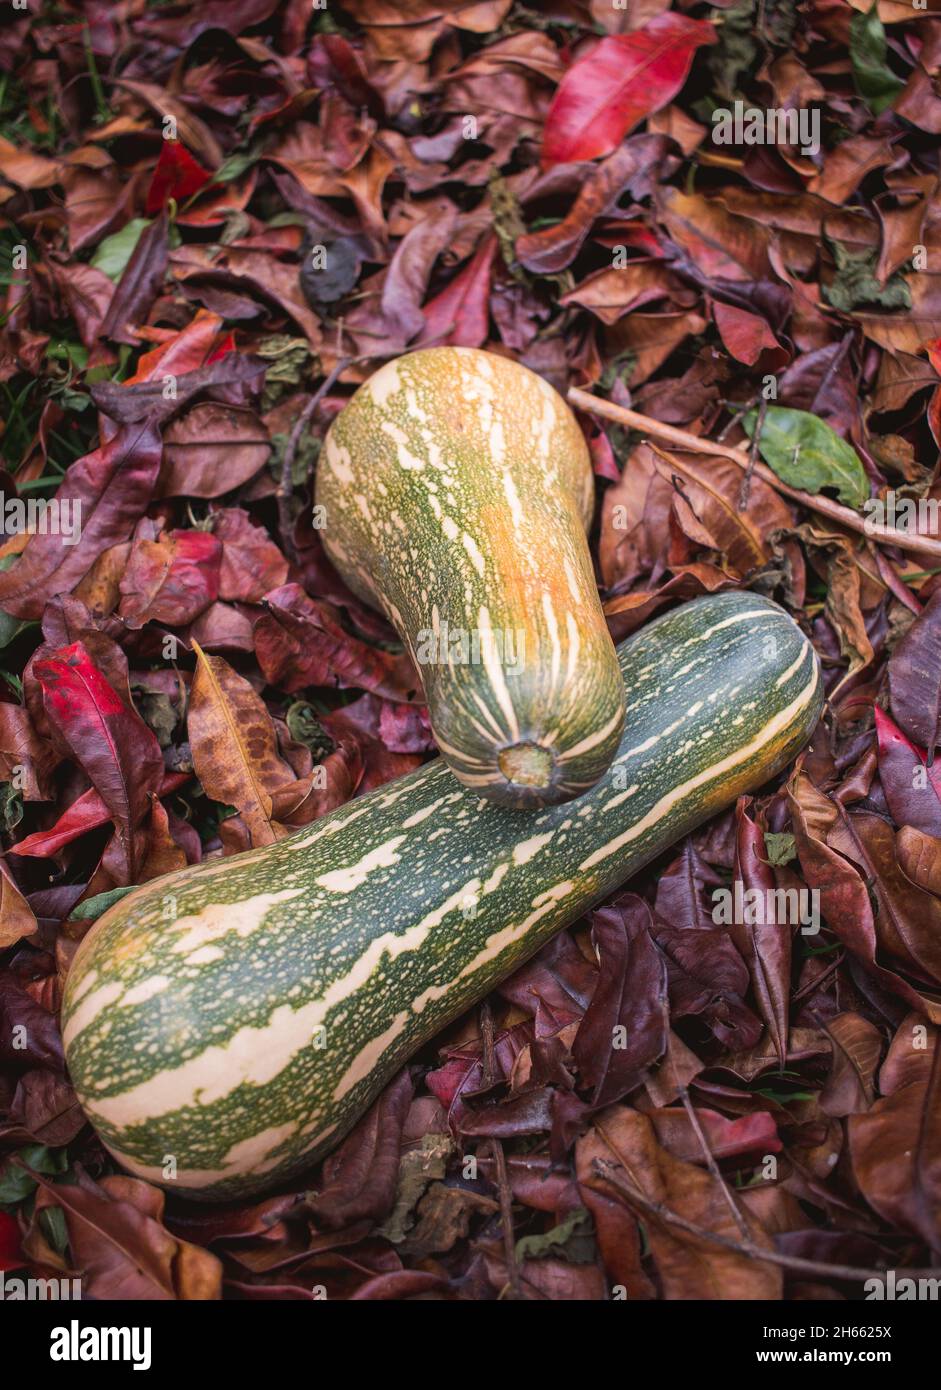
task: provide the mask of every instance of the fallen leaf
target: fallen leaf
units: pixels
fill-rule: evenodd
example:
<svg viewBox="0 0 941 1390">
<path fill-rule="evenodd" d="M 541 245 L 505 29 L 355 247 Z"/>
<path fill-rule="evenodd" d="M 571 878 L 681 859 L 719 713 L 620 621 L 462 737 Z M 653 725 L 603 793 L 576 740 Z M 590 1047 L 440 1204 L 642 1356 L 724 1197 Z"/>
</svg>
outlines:
<svg viewBox="0 0 941 1390">
<path fill-rule="evenodd" d="M 547 116 L 542 149 L 544 167 L 608 154 L 643 118 L 671 102 L 684 84 L 697 48 L 718 41 L 712 24 L 672 12 L 655 16 L 644 28 L 627 35 L 607 36 L 598 41 L 589 54 L 575 63 L 564 76 Z"/>
<path fill-rule="evenodd" d="M 600 1192 L 630 1209 L 642 1221 L 665 1298 L 677 1297 L 727 1300 L 780 1299 L 782 1289 L 781 1269 L 735 1249 L 743 1237 L 716 1177 L 700 1168 L 675 1158 L 658 1144 L 649 1118 L 623 1106 L 605 1112 L 576 1147 L 579 1184 Z M 742 1226 L 748 1237 L 759 1249 L 774 1250 L 771 1239 L 747 1209 L 740 1208 Z M 661 1211 L 674 1214 L 700 1230 L 732 1242 L 732 1250 L 675 1227 L 657 1214 Z"/>
<path fill-rule="evenodd" d="M 206 794 L 224 805 L 234 805 L 246 822 L 254 846 L 272 843 L 280 837 L 272 818 L 271 788 L 293 781 L 293 774 L 278 753 L 276 731 L 266 708 L 252 686 L 221 657 L 207 656 L 195 642 L 197 665 L 190 695 L 187 724 L 194 767 Z"/>
<path fill-rule="evenodd" d="M 781 479 L 792 487 L 816 494 L 829 486 L 846 505 L 858 510 L 869 495 L 869 482 L 857 453 L 823 421 L 807 412 L 769 405 L 760 433 L 759 448 L 762 457 Z M 743 425 L 751 436 L 758 417 L 753 412 L 744 418 Z"/>
<path fill-rule="evenodd" d="M 107 808 L 117 830 L 123 854 L 127 882 L 134 882 L 139 862 L 138 829 L 149 809 L 151 793 L 159 793 L 164 771 L 162 755 L 155 736 L 139 716 L 124 703 L 95 666 L 82 642 L 76 642 L 35 663 L 34 674 L 41 687 L 46 715 L 92 783 Z"/>
</svg>

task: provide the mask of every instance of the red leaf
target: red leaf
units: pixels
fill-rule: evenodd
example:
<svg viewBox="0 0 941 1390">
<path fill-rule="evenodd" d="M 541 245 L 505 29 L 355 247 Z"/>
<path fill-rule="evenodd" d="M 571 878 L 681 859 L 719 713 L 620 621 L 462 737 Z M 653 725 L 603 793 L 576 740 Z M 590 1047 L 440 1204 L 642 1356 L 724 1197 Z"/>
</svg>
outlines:
<svg viewBox="0 0 941 1390">
<path fill-rule="evenodd" d="M 412 704 L 382 700 L 379 718 L 379 740 L 393 753 L 422 753 L 436 750 L 436 744 L 432 735 L 426 708 Z"/>
<path fill-rule="evenodd" d="M 288 563 L 265 529 L 254 525 L 247 512 L 239 508 L 222 508 L 212 513 L 213 534 L 223 545 L 219 594 L 223 600 L 257 603 L 270 591 L 285 584 L 288 576 Z"/>
<path fill-rule="evenodd" d="M 200 165 L 179 141 L 164 140 L 146 199 L 146 211 L 149 216 L 165 207 L 172 197 L 179 205 L 211 181 L 212 175 Z"/>
<path fill-rule="evenodd" d="M 215 339 L 222 322 L 219 316 L 201 308 L 192 321 L 184 328 L 168 337 L 156 347 L 141 356 L 134 375 L 125 379 L 122 385 L 127 387 L 143 382 L 155 380 L 160 376 L 184 374 L 225 355 L 224 343 L 232 338 L 230 333 L 208 358 L 207 353 Z"/>
<path fill-rule="evenodd" d="M 163 778 L 163 758 L 155 735 L 136 713 L 128 708 L 92 661 L 83 643 L 77 642 L 34 664 L 34 675 L 42 687 L 45 712 L 103 799 L 115 824 L 126 860 L 128 881 L 136 881 L 135 832 L 149 810 L 151 792 L 159 792 Z"/>
<path fill-rule="evenodd" d="M 696 48 L 717 42 L 712 24 L 669 12 L 655 17 L 647 26 L 630 34 L 603 37 L 587 56 L 576 62 L 564 77 L 553 99 L 546 122 L 542 153 L 543 166 L 590 159 L 609 153 L 640 121 L 672 100 L 685 82 Z"/>
<path fill-rule="evenodd" d="M 19 1227 L 15 1217 L 0 1210 L 0 1270 L 11 1270 L 20 1268 L 23 1264 L 23 1260 L 20 1250 Z"/>
<path fill-rule="evenodd" d="M 218 344 L 209 355 L 206 360 L 207 365 L 221 359 L 230 353 L 236 351 L 235 339 L 232 332 L 227 332 L 220 340 Z"/>
<path fill-rule="evenodd" d="M 111 818 L 107 807 L 95 788 L 90 788 L 73 802 L 59 817 L 53 826 L 46 830 L 35 831 L 11 848 L 17 856 L 44 858 L 52 857 L 72 841 L 106 823 Z M 190 773 L 164 773 L 158 796 L 165 796 L 184 784 L 188 780 Z"/>
<path fill-rule="evenodd" d="M 941 835 L 941 763 L 935 761 L 929 768 L 924 751 L 910 741 L 889 716 L 877 704 L 874 709 L 879 755 L 879 776 L 888 805 L 897 826 L 909 825 L 930 835 Z"/>
<path fill-rule="evenodd" d="M 71 516 L 80 532 L 76 544 L 51 531 L 32 535 L 21 557 L 11 569 L 0 575 L 0 606 L 8 613 L 20 618 L 39 618 L 48 599 L 57 593 L 70 592 L 106 549 L 127 539 L 135 523 L 150 503 L 161 462 L 161 439 L 155 424 L 149 421 L 120 428 L 105 445 L 70 466 L 56 495 L 60 517 Z"/>
<path fill-rule="evenodd" d="M 473 257 L 448 286 L 422 309 L 426 326 L 414 346 L 432 342 L 439 346 L 480 347 L 487 339 L 489 327 L 489 304 L 491 269 L 497 244 L 495 235 L 488 235 Z"/>
<path fill-rule="evenodd" d="M 734 306 L 717 301 L 713 305 L 713 316 L 724 346 L 736 360 L 752 366 L 764 351 L 773 350 L 781 354 L 781 347 L 764 318 Z"/>
<path fill-rule="evenodd" d="M 222 544 L 216 536 L 204 531 L 181 531 L 160 534 L 154 540 L 146 536 L 139 537 L 132 547 L 125 572 L 120 582 L 121 598 L 119 616 L 132 628 L 141 628 L 150 620 L 174 626 L 190 623 L 219 597 Z"/>
<path fill-rule="evenodd" d="M 422 760 L 418 754 L 393 752 L 377 737 L 373 737 L 365 727 L 370 721 L 368 715 L 362 722 L 360 717 L 363 703 L 371 697 L 363 696 L 357 701 L 322 717 L 321 721 L 328 734 L 341 747 L 352 738 L 358 745 L 363 761 L 363 771 L 357 785 L 357 792 L 361 795 L 374 788 L 414 770 Z"/>
<path fill-rule="evenodd" d="M 310 598 L 299 585 L 290 583 L 268 593 L 265 599 L 266 612 L 257 622 L 254 630 L 258 662 L 267 681 L 291 693 L 309 685 L 363 688 L 392 701 L 423 702 L 420 680 L 408 655 L 385 652 L 345 633 L 332 606 Z"/>
<path fill-rule="evenodd" d="M 78 837 L 104 824 L 109 818 L 108 810 L 94 788 L 90 788 L 73 802 L 49 829 L 34 832 L 15 845 L 15 853 L 22 856 L 43 858 L 50 857 Z"/>
<path fill-rule="evenodd" d="M 924 610 L 894 648 L 888 663 L 888 678 L 892 715 L 899 726 L 916 745 L 923 747 L 932 759 L 941 734 L 941 595 L 936 591 L 931 596 Z"/>
<path fill-rule="evenodd" d="M 597 477 L 617 483 L 621 482 L 621 473 L 613 449 L 607 436 L 603 429 L 594 423 L 588 424 L 583 419 L 580 423 L 591 455 L 593 471 Z"/>
</svg>

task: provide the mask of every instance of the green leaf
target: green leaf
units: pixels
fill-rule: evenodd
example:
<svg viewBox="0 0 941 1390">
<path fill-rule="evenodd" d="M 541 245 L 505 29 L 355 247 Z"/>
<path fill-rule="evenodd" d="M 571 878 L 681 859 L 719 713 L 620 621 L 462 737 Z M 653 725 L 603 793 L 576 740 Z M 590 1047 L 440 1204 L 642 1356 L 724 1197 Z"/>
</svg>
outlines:
<svg viewBox="0 0 941 1390">
<path fill-rule="evenodd" d="M 783 832 L 766 832 L 764 839 L 769 863 L 773 866 L 785 865 L 797 857 L 795 836 L 791 833 Z"/>
<path fill-rule="evenodd" d="M 850 52 L 855 86 L 860 95 L 864 97 L 873 113 L 879 115 L 893 103 L 906 84 L 889 68 L 887 61 L 887 45 L 884 27 L 878 15 L 877 3 L 866 13 L 856 11 L 850 21 Z"/>
<path fill-rule="evenodd" d="M 594 1224 L 591 1215 L 585 1207 L 573 1208 L 563 1222 L 544 1233 L 524 1236 L 517 1241 L 515 1250 L 517 1262 L 535 1258 L 559 1257 L 573 1264 L 591 1263 L 595 1257 Z"/>
<path fill-rule="evenodd" d="M 4 669 L 0 669 L 0 675 L 7 683 L 13 691 L 16 696 L 18 701 L 22 702 L 23 691 L 21 677 Z"/>
<path fill-rule="evenodd" d="M 46 1207 L 40 1213 L 40 1224 L 46 1239 L 50 1246 L 60 1254 L 64 1256 L 68 1246 L 68 1230 L 63 1209 L 56 1207 Z"/>
<path fill-rule="evenodd" d="M 316 762 L 322 761 L 336 746 L 318 719 L 316 711 L 308 701 L 299 700 L 292 703 L 288 709 L 285 718 L 291 737 L 297 742 L 305 745 L 312 753 Z"/>
<path fill-rule="evenodd" d="M 220 184 L 228 182 L 240 177 L 261 158 L 264 150 L 264 141 L 249 149 L 233 152 L 213 174 L 213 183 Z"/>
<path fill-rule="evenodd" d="M 816 495 L 825 487 L 834 489 L 841 501 L 858 510 L 871 493 L 866 472 L 855 450 L 818 417 L 805 411 L 772 406 L 767 410 L 759 441 L 759 450 L 765 462 L 788 485 Z M 751 437 L 756 426 L 757 412 L 752 410 L 743 420 L 744 427 Z"/>
<path fill-rule="evenodd" d="M 34 624 L 29 620 L 20 620 L 3 611 L 0 611 L 0 650 L 4 649 L 23 631 Z"/>
<path fill-rule="evenodd" d="M 90 898 L 81 903 L 72 911 L 70 920 L 95 920 L 100 916 L 113 904 L 134 890 L 134 885 L 127 887 L 120 887 L 105 891 Z"/>
<path fill-rule="evenodd" d="M 24 1163 L 32 1170 L 47 1176 L 61 1174 L 67 1170 L 68 1158 L 65 1149 L 52 1149 L 44 1145 L 32 1144 L 21 1148 L 7 1158 L 0 1167 L 0 1207 L 9 1207 L 17 1205 L 31 1195 L 36 1186 L 35 1180 L 20 1164 Z"/>
<path fill-rule="evenodd" d="M 0 782 L 0 828 L 9 834 L 18 825 L 22 818 L 24 809 L 20 791 L 10 782 Z"/>
<path fill-rule="evenodd" d="M 84 372 L 88 359 L 88 351 L 79 343 L 67 340 L 51 339 L 46 349 L 46 356 L 63 363 L 74 372 Z"/>
<path fill-rule="evenodd" d="M 883 286 L 876 276 L 877 251 L 852 252 L 840 243 L 828 239 L 838 271 L 830 284 L 821 286 L 826 300 L 842 312 L 849 314 L 860 305 L 878 305 L 885 308 L 912 308 L 911 292 L 900 272 L 894 272 Z"/>
<path fill-rule="evenodd" d="M 119 280 L 143 232 L 151 224 L 148 219 L 137 218 L 130 221 L 118 232 L 104 238 L 97 248 L 89 264 L 104 273 L 115 282 Z"/>
</svg>

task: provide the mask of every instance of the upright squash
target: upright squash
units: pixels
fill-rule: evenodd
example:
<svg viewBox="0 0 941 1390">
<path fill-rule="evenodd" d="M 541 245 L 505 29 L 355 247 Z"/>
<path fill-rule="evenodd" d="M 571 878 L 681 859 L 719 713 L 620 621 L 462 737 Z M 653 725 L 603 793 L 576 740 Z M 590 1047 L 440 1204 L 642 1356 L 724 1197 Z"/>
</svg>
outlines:
<svg viewBox="0 0 941 1390">
<path fill-rule="evenodd" d="M 624 714 L 622 683 L 600 604 L 586 540 L 594 490 L 588 451 L 572 413 L 551 385 L 513 361 L 475 349 L 437 348 L 406 355 L 381 367 L 355 394 L 330 428 L 317 472 L 316 498 L 325 548 L 347 583 L 360 597 L 384 610 L 411 651 L 421 675 L 434 734 L 444 757 L 462 783 L 499 804 L 529 808 L 567 801 L 593 785 L 608 766 L 620 740 Z"/>
<path fill-rule="evenodd" d="M 777 606 L 753 594 L 731 593 L 697 600 L 657 620 L 618 649 L 630 722 L 610 772 L 577 803 L 525 814 L 486 803 L 457 785 L 440 759 L 331 813 L 287 840 L 150 882 L 106 912 L 82 942 L 67 980 L 63 1013 L 67 1060 L 79 1098 L 107 1145 L 131 1171 L 176 1190 L 214 1199 L 250 1194 L 287 1178 L 337 1144 L 405 1059 L 548 940 L 690 829 L 781 769 L 811 735 L 823 697 L 815 654 L 795 624 Z"/>
</svg>

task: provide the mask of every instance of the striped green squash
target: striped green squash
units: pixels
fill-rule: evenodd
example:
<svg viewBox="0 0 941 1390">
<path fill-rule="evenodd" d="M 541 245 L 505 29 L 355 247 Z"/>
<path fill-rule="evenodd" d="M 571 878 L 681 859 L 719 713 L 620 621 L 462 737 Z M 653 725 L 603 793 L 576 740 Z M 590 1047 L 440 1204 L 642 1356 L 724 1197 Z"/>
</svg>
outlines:
<svg viewBox="0 0 941 1390">
<path fill-rule="evenodd" d="M 290 1176 L 336 1145 L 397 1069 L 424 1043 L 542 945 L 683 834 L 783 767 L 807 741 L 823 703 L 817 660 L 805 637 L 781 609 L 761 597 L 737 592 L 699 599 L 662 617 L 620 646 L 619 661 L 628 704 L 628 729 L 608 775 L 577 802 L 527 814 L 492 805 L 457 785 L 440 759 L 345 806 L 290 838 L 231 859 L 207 863 L 147 884 L 110 909 L 83 940 L 67 980 L 63 1016 L 68 1065 L 80 1100 L 108 1147 L 131 1172 L 202 1197 L 227 1198 L 260 1191 Z"/>
<path fill-rule="evenodd" d="M 387 613 L 418 665 L 439 750 L 463 784 L 500 804 L 529 808 L 567 801 L 583 793 L 605 772 L 619 744 L 624 718 L 623 693 L 614 648 L 603 617 L 586 539 L 595 494 L 588 451 L 574 417 L 559 395 L 540 377 L 511 360 L 473 349 L 437 348 L 406 355 L 383 366 L 358 390 L 330 428 L 318 467 L 315 497 L 325 548 L 351 589 Z"/>
</svg>

